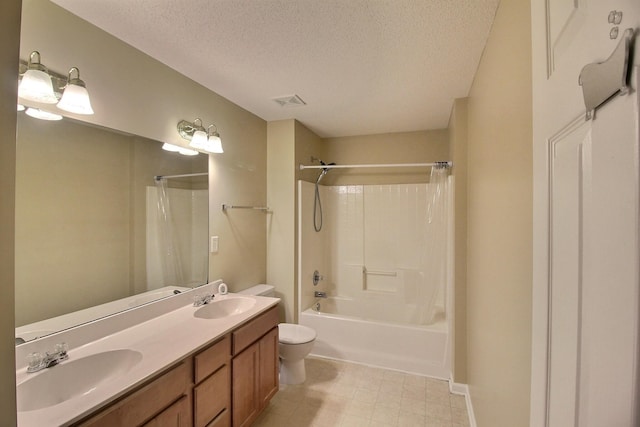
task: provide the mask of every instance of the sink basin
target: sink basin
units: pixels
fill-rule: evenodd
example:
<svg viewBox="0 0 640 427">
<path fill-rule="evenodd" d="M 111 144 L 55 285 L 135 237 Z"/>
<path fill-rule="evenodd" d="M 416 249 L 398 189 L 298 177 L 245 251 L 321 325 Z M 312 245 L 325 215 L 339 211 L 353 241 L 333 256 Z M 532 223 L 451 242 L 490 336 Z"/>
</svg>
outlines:
<svg viewBox="0 0 640 427">
<path fill-rule="evenodd" d="M 59 404 L 75 397 L 88 394 L 100 388 L 100 386 L 127 372 L 134 366 L 142 360 L 142 354 L 136 351 L 124 349 L 103 352 L 77 359 L 70 358 L 58 365 L 33 374 L 17 386 L 17 411 L 29 411 L 41 409 Z"/>
<path fill-rule="evenodd" d="M 227 297 L 225 298 L 212 301 L 212 302 L 196 310 L 194 316 L 198 318 L 209 319 L 218 319 L 240 314 L 252 308 L 256 304 L 256 300 L 252 298 L 242 297 Z"/>
</svg>

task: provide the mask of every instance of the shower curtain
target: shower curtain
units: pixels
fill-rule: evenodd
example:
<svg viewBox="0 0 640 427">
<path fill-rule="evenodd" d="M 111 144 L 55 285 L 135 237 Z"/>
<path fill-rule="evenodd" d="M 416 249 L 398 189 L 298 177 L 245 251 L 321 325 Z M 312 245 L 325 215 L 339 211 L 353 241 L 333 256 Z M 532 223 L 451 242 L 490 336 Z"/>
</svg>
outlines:
<svg viewBox="0 0 640 427">
<path fill-rule="evenodd" d="M 155 180 L 157 192 L 157 204 L 159 247 L 161 258 L 162 270 L 164 278 L 164 285 L 171 285 L 182 286 L 185 282 L 183 271 L 182 259 L 177 232 L 175 228 L 168 191 L 168 184 L 165 178 Z"/>
<path fill-rule="evenodd" d="M 446 247 L 449 215 L 448 209 L 449 195 L 448 167 L 444 165 L 438 165 L 431 168 L 430 182 L 428 186 L 426 217 L 426 238 L 424 242 L 425 246 L 422 252 L 424 258 L 422 262 L 425 268 L 426 273 L 423 278 L 424 284 L 421 288 L 423 292 L 421 299 L 425 302 L 424 310 L 420 315 L 419 323 L 433 323 L 438 312 L 438 302 L 446 300 L 447 266 L 447 251 Z"/>
</svg>

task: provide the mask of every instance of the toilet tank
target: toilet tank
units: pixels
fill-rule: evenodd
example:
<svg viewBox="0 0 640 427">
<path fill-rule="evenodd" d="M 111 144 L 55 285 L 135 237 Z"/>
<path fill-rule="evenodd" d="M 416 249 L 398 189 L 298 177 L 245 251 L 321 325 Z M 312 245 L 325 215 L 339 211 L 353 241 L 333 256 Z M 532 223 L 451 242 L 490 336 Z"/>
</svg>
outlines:
<svg viewBox="0 0 640 427">
<path fill-rule="evenodd" d="M 259 284 L 238 292 L 240 294 L 244 294 L 258 296 L 262 296 L 275 297 L 274 286 L 265 284 Z"/>
</svg>

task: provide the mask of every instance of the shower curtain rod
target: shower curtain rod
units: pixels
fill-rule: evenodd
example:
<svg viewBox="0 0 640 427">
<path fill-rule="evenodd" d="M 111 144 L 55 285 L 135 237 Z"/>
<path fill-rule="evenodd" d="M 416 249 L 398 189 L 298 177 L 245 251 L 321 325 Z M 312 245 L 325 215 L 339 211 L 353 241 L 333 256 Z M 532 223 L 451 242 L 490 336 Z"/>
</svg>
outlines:
<svg viewBox="0 0 640 427">
<path fill-rule="evenodd" d="M 206 176 L 209 174 L 207 173 L 193 173 L 191 174 L 171 175 L 160 175 L 154 176 L 155 181 L 156 180 L 176 178 L 191 177 L 202 176 Z"/>
<path fill-rule="evenodd" d="M 452 167 L 454 162 L 448 161 L 441 161 L 443 162 L 421 163 L 413 163 L 391 164 L 374 164 L 340 165 L 306 165 L 300 164 L 299 166 L 300 170 L 311 169 L 323 169 L 346 168 L 373 168 L 396 167 L 428 167 L 441 166 Z"/>
</svg>

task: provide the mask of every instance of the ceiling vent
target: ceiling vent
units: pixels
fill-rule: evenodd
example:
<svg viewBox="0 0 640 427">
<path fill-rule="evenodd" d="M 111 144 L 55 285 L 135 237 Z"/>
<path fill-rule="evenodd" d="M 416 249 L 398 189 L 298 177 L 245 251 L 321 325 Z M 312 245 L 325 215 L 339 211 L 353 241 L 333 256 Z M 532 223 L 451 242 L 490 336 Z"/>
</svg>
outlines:
<svg viewBox="0 0 640 427">
<path fill-rule="evenodd" d="M 282 107 L 290 107 L 303 106 L 307 104 L 297 95 L 290 95 L 276 98 L 272 100 Z"/>
</svg>

